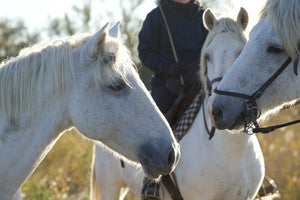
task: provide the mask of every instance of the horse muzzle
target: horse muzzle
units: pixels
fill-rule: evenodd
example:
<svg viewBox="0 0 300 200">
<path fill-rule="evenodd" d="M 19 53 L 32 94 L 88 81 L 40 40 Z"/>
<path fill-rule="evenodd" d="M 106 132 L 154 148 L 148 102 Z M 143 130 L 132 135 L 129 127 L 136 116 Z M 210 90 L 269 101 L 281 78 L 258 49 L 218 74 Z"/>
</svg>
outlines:
<svg viewBox="0 0 300 200">
<path fill-rule="evenodd" d="M 155 148 L 151 145 L 146 144 L 142 145 L 139 160 L 142 166 L 143 170 L 147 177 L 151 178 L 153 179 L 158 178 L 162 175 L 166 175 L 172 172 L 175 168 L 178 163 L 180 157 L 180 153 L 179 144 L 177 143 L 169 147 L 164 147 L 164 145 L 160 145 Z"/>
<path fill-rule="evenodd" d="M 221 130 L 227 129 L 232 130 L 239 130 L 243 128 L 246 120 L 246 107 L 244 103 L 241 99 L 213 94 L 209 99 L 207 106 L 207 111 L 208 111 L 211 122 L 214 127 Z"/>
</svg>

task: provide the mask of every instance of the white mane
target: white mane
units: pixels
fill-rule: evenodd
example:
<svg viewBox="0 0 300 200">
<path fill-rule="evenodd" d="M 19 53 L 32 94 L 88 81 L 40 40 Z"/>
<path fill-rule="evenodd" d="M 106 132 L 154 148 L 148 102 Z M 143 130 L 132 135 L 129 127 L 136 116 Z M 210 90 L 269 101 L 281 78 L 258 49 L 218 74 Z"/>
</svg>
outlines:
<svg viewBox="0 0 300 200">
<path fill-rule="evenodd" d="M 298 47 L 299 49 L 300 33 L 300 0 L 268 0 L 265 5 L 261 13 L 261 19 L 267 17 L 272 24 L 277 35 L 282 43 L 284 48 L 292 59 L 294 60 L 299 57 L 300 53 Z"/>
<path fill-rule="evenodd" d="M 232 33 L 232 36 L 243 43 L 246 44 L 247 40 L 244 30 L 241 25 L 237 23 L 237 22 L 230 18 L 222 18 L 218 20 L 216 24 L 213 28 L 208 34 L 202 48 L 202 52 L 204 52 L 204 48 L 205 50 L 217 35 L 221 33 L 226 32 Z M 207 98 L 208 93 L 207 88 L 207 66 L 206 59 L 204 54 L 201 54 L 201 80 L 203 87 L 203 89 Z"/>
<path fill-rule="evenodd" d="M 73 53 L 73 49 L 83 47 L 90 37 L 90 35 L 82 34 L 65 39 L 43 44 L 38 44 L 22 50 L 17 57 L 3 62 L 0 66 L 0 109 L 9 123 L 13 123 L 17 122 L 19 114 L 30 108 L 35 101 L 36 93 L 38 90 L 42 96 L 44 88 L 43 83 L 46 76 L 48 77 L 53 91 L 57 94 L 61 94 L 67 86 L 68 81 L 74 76 Z M 118 39 L 113 38 L 107 35 L 103 49 L 102 54 L 96 57 L 97 66 L 95 69 L 95 78 L 98 88 L 102 86 L 111 84 L 117 80 L 115 79 L 121 77 L 126 83 L 125 73 L 132 68 L 127 65 L 133 65 L 127 50 Z M 85 48 L 81 48 L 80 55 L 81 64 L 87 64 L 91 62 L 96 62 L 88 54 Z M 107 60 L 106 56 L 111 56 L 115 56 L 113 60 Z"/>
</svg>

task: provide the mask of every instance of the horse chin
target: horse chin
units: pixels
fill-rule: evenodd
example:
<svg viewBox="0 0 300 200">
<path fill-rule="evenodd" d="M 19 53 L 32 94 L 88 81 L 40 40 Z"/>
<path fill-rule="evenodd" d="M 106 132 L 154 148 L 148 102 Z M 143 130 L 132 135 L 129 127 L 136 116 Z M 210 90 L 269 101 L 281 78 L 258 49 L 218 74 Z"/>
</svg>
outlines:
<svg viewBox="0 0 300 200">
<path fill-rule="evenodd" d="M 160 142 L 157 146 L 149 145 L 152 143 L 147 143 L 143 144 L 140 148 L 140 152 L 138 155 L 138 160 L 140 163 L 146 176 L 147 176 L 152 179 L 160 178 L 158 177 L 161 175 L 166 175 L 172 172 L 177 164 L 180 156 L 179 145 L 176 143 L 171 146 L 165 148 L 161 144 L 165 143 L 161 140 Z"/>
<path fill-rule="evenodd" d="M 244 116 L 241 115 L 237 117 L 234 122 L 228 129 L 229 130 L 240 131 L 244 128 L 245 120 Z"/>
<path fill-rule="evenodd" d="M 173 168 L 168 168 L 164 167 L 157 163 L 158 164 L 153 164 L 147 159 L 142 159 L 141 158 L 140 163 L 144 172 L 147 177 L 153 180 L 158 179 L 159 179 L 161 175 L 167 175 L 173 171 L 174 170 L 174 166 Z"/>
<path fill-rule="evenodd" d="M 149 179 L 156 180 L 154 179 L 159 179 L 161 175 L 160 173 L 159 173 L 155 170 L 154 170 L 153 166 L 152 168 L 150 164 L 149 166 L 149 162 L 148 164 L 147 161 L 143 160 L 145 161 L 141 160 L 140 162 L 143 170 L 147 178 L 148 177 Z"/>
<path fill-rule="evenodd" d="M 227 122 L 222 121 L 222 122 L 215 123 L 215 121 L 213 122 L 212 123 L 214 127 L 220 130 L 225 130 L 225 129 L 230 131 L 231 132 L 241 131 L 244 128 L 245 120 L 244 116 L 242 115 L 243 114 L 239 115 L 236 119 L 231 122 L 227 121 Z"/>
<path fill-rule="evenodd" d="M 233 129 L 231 130 L 227 129 L 228 132 L 232 135 L 239 135 L 245 132 L 241 131 L 244 129 Z"/>
<path fill-rule="evenodd" d="M 245 122 L 245 118 L 243 114 L 241 114 L 233 121 L 234 122 L 226 125 L 228 126 L 224 125 L 224 127 L 221 127 L 223 130 L 226 129 L 230 132 L 234 134 L 241 132 L 243 130 Z M 220 129 L 219 127 L 215 127 L 219 129 Z"/>
</svg>

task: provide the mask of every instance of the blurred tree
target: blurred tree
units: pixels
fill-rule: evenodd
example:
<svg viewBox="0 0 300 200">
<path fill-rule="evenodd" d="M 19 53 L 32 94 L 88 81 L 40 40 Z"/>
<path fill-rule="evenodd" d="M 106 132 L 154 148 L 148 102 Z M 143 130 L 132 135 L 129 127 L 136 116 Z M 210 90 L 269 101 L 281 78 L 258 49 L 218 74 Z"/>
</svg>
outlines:
<svg viewBox="0 0 300 200">
<path fill-rule="evenodd" d="M 72 10 L 74 11 L 71 13 L 65 13 L 64 17 L 58 17 L 51 19 L 50 20 L 48 27 L 48 36 L 50 37 L 67 36 L 73 35 L 80 32 L 88 32 L 90 31 L 90 27 L 89 25 L 91 21 L 92 0 L 83 0 L 81 5 L 74 5 Z"/>
<path fill-rule="evenodd" d="M 1 19 L 0 20 L 0 62 L 10 57 L 15 56 L 16 56 L 21 49 L 27 46 L 35 43 L 39 41 L 40 37 L 38 33 L 30 33 L 22 20 L 19 20 L 3 18 Z"/>
<path fill-rule="evenodd" d="M 138 36 L 142 24 L 142 20 L 135 11 L 137 11 L 146 0 L 138 0 L 134 1 L 128 0 L 117 0 L 113 4 L 119 5 L 111 11 L 107 9 L 105 10 L 101 9 L 105 7 L 109 4 L 111 4 L 109 0 L 102 0 L 98 1 L 90 0 L 82 0 L 81 4 L 74 5 L 71 13 L 66 13 L 64 17 L 59 17 L 51 19 L 48 26 L 48 35 L 50 38 L 54 37 L 63 36 L 67 36 L 75 34 L 75 33 L 96 31 L 96 29 L 103 25 L 108 21 L 111 23 L 121 20 L 120 30 L 120 34 L 123 40 L 130 51 L 132 55 L 133 60 L 140 72 L 141 78 L 149 88 L 148 81 L 151 74 L 151 70 L 143 69 L 139 60 L 137 52 Z"/>
<path fill-rule="evenodd" d="M 82 0 L 81 4 L 73 5 L 73 13 L 66 13 L 63 18 L 55 18 L 50 21 L 49 26 L 49 37 L 58 36 L 65 36 L 72 35 L 79 32 L 86 32 L 95 31 L 95 27 L 99 28 L 99 25 L 102 25 L 108 21 L 111 22 L 120 20 L 121 22 L 120 30 L 122 39 L 126 44 L 130 51 L 132 55 L 133 60 L 137 67 L 139 71 L 141 78 L 144 82 L 148 88 L 150 88 L 149 79 L 152 74 L 153 73 L 142 65 L 138 57 L 137 49 L 138 39 L 138 34 L 141 28 L 143 20 L 138 15 L 139 8 L 141 8 L 146 1 L 144 0 L 138 0 L 134 1 L 128 0 L 115 0 L 113 5 L 119 5 L 109 10 L 110 9 L 103 10 L 102 8 L 106 6 L 111 4 L 109 0 L 101 0 L 97 1 L 91 0 Z M 209 6 L 209 7 L 217 4 L 218 0 L 206 0 L 202 1 L 204 7 Z M 156 1 L 153 1 L 154 8 Z M 149 12 L 150 12 L 152 8 L 149 8 Z"/>
</svg>

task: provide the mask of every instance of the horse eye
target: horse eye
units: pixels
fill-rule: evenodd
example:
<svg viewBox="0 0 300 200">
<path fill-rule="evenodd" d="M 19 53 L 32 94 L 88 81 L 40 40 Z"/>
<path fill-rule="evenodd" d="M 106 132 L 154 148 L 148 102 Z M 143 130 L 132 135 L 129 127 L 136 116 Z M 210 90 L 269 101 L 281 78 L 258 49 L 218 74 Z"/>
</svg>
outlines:
<svg viewBox="0 0 300 200">
<path fill-rule="evenodd" d="M 117 80 L 119 81 L 115 81 L 112 85 L 108 86 L 108 88 L 114 91 L 119 91 L 125 88 L 127 87 L 125 86 L 127 86 L 125 82 L 121 80 Z"/>
<path fill-rule="evenodd" d="M 278 46 L 270 46 L 267 48 L 267 52 L 272 53 L 280 53 L 284 51 L 285 50 Z"/>
</svg>

